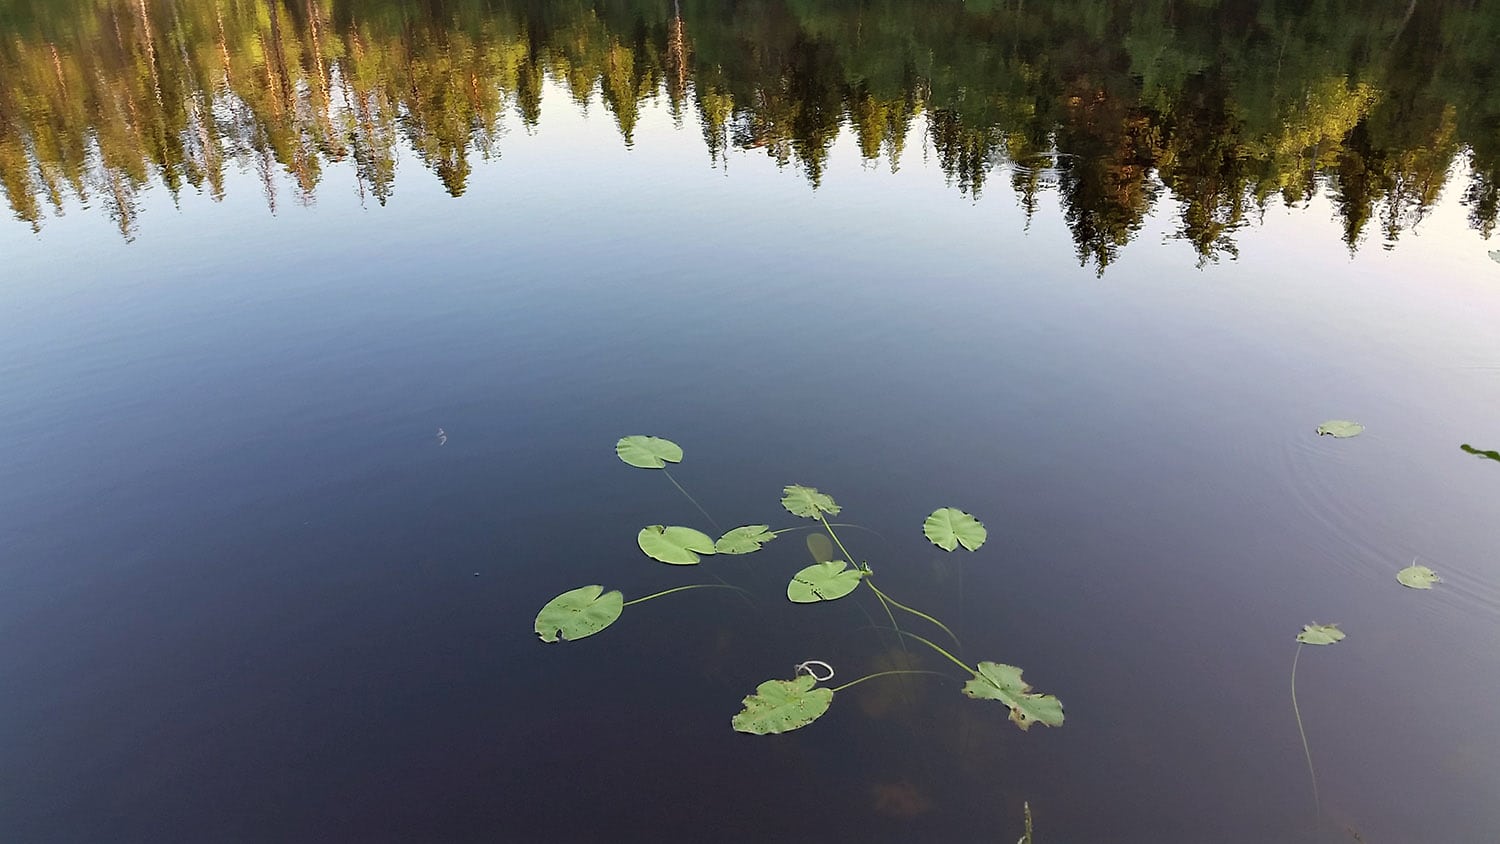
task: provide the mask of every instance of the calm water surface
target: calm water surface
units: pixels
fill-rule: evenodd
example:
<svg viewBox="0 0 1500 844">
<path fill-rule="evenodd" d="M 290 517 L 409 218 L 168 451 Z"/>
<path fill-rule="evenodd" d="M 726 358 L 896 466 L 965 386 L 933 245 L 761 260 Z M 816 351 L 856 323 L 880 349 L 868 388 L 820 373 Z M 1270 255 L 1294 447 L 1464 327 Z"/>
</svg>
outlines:
<svg viewBox="0 0 1500 844">
<path fill-rule="evenodd" d="M 1492 257 L 1500 167 L 1499 8 L 1491 3 L 1241 3 L 345 2 L 338 0 L 0 0 L 0 188 L 15 219 L 0 225 L 0 831 L 4 841 L 1015 841 L 1029 802 L 1040 842 L 1495 842 L 1500 834 L 1500 463 L 1460 451 L 1500 447 L 1500 263 Z M 884 590 L 952 625 L 966 659 L 1011 662 L 1066 705 L 1066 726 L 1017 731 L 1001 706 L 963 698 L 960 675 L 876 679 L 844 692 L 816 725 L 776 738 L 731 731 L 741 697 L 807 658 L 832 662 L 844 680 L 909 662 L 942 672 L 949 663 L 870 628 L 871 596 L 794 607 L 783 587 L 809 555 L 796 533 L 749 557 L 671 568 L 640 555 L 634 534 L 648 523 L 714 526 L 663 477 L 616 461 L 612 443 L 631 432 L 672 437 L 688 454 L 673 474 L 720 524 L 795 525 L 777 502 L 784 484 L 812 484 L 838 497 L 851 551 L 876 567 Z M 719 577 L 750 592 L 694 591 L 629 608 L 614 628 L 580 642 L 544 646 L 530 629 L 538 607 L 560 591 L 595 582 L 634 596 Z M 922 538 L 921 519 L 939 505 L 975 512 L 991 531 L 980 553 L 945 555 Z M 1340 622 L 1348 640 L 1301 653 L 1296 689 L 1322 801 L 1317 807 L 1289 697 L 1295 634 L 1309 622 Z M 1444 577 L 1431 593 L 1403 589 L 1394 575 L 1416 557 Z M 1332 417 L 1368 425 L 1356 439 L 1318 438 L 1314 427 Z"/>
</svg>

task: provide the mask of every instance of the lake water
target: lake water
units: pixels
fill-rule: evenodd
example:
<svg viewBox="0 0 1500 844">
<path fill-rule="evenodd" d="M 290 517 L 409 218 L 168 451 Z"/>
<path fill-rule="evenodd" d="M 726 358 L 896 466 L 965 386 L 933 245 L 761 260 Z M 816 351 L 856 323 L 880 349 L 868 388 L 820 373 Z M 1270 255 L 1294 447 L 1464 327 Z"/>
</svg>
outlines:
<svg viewBox="0 0 1500 844">
<path fill-rule="evenodd" d="M 13 842 L 316 841 L 1016 841 L 1029 804 L 1039 842 L 1495 842 L 1500 834 L 1500 463 L 1460 449 L 1500 450 L 1499 7 L 1492 3 L 739 2 L 361 2 L 332 0 L 0 0 L 0 187 L 14 217 L 0 228 L 0 837 Z M 868 588 L 830 604 L 792 605 L 784 586 L 811 559 L 801 530 L 748 555 L 667 567 L 636 548 L 643 525 L 811 527 L 778 505 L 786 484 L 816 485 L 841 504 L 839 536 L 888 594 L 949 624 L 962 660 L 1009 663 L 1066 707 L 1065 725 L 1018 730 L 1001 704 L 961 696 L 965 673 L 914 639 L 902 646 Z M 904 665 L 945 675 L 880 677 L 844 691 L 816 724 L 776 737 L 732 731 L 742 698 L 807 659 L 828 661 L 842 682 Z M 596 582 L 635 598 L 682 584 L 725 582 L 747 591 L 693 590 L 629 607 L 613 627 L 582 641 L 542 644 L 531 626 L 557 593 Z M 672 438 L 687 454 L 671 472 L 713 522 L 664 477 L 617 461 L 613 443 L 629 433 Z M 939 551 L 922 536 L 923 518 L 943 505 L 975 513 L 990 537 L 977 553 Z M 1310 622 L 1339 622 L 1347 640 L 1298 652 L 1295 636 Z M 1403 588 L 1394 575 L 1416 559 L 1443 577 L 1430 592 Z M 1315 434 L 1331 418 L 1367 426 L 1352 440 Z M 1317 796 L 1291 701 L 1292 660 Z M 901 628 L 944 642 L 936 627 L 902 614 Z"/>
</svg>

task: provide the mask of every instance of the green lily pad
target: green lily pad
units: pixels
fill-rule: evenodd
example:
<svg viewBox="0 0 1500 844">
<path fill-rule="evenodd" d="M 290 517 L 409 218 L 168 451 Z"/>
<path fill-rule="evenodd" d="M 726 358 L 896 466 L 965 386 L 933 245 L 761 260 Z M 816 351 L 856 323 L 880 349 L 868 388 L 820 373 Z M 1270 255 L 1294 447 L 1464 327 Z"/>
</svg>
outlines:
<svg viewBox="0 0 1500 844">
<path fill-rule="evenodd" d="M 598 633 L 615 622 L 623 612 L 623 594 L 617 591 L 604 592 L 601 585 L 589 585 L 562 593 L 545 604 L 536 617 L 534 629 L 544 642 L 556 642 L 560 639 L 572 641 Z"/>
<path fill-rule="evenodd" d="M 638 544 L 642 551 L 655 560 L 675 565 L 692 565 L 700 562 L 699 554 L 711 555 L 715 553 L 715 541 L 707 535 L 690 527 L 653 525 L 642 529 L 638 534 Z"/>
<path fill-rule="evenodd" d="M 794 603 L 809 603 L 835 600 L 850 594 L 858 585 L 866 573 L 858 569 L 850 569 L 846 561 L 834 560 L 809 566 L 796 573 L 787 588 L 787 597 Z"/>
<path fill-rule="evenodd" d="M 805 541 L 811 558 L 816 562 L 827 562 L 835 559 L 833 544 L 828 535 L 821 533 L 811 533 Z"/>
<path fill-rule="evenodd" d="M 1323 624 L 1313 623 L 1304 626 L 1303 631 L 1298 635 L 1296 640 L 1300 643 L 1314 645 L 1327 645 L 1339 642 L 1345 638 L 1346 634 L 1338 628 L 1338 624 Z"/>
<path fill-rule="evenodd" d="M 799 485 L 791 485 L 784 488 L 784 495 L 781 501 L 784 508 L 794 515 L 810 518 L 818 518 L 820 513 L 835 515 L 839 513 L 841 509 L 829 495 L 821 493 L 815 488 L 804 487 Z"/>
<path fill-rule="evenodd" d="M 616 442 L 616 454 L 621 460 L 629 465 L 641 468 L 654 469 L 664 468 L 668 462 L 679 463 L 683 458 L 683 451 L 677 444 L 669 440 L 652 436 L 638 435 L 625 436 Z"/>
<path fill-rule="evenodd" d="M 1399 571 L 1396 576 L 1401 584 L 1410 588 L 1427 590 L 1431 589 L 1433 583 L 1441 582 L 1441 578 L 1430 568 L 1424 565 L 1418 565 L 1414 564 Z"/>
<path fill-rule="evenodd" d="M 1014 666 L 985 661 L 979 663 L 975 677 L 967 682 L 961 691 L 970 698 L 1002 701 L 1010 710 L 1010 719 L 1023 730 L 1027 730 L 1034 722 L 1053 727 L 1060 727 L 1064 720 L 1063 706 L 1056 696 L 1032 693 L 1031 686 L 1022 680 L 1022 669 Z"/>
<path fill-rule="evenodd" d="M 743 554 L 752 553 L 776 538 L 776 534 L 770 532 L 768 525 L 752 525 L 734 528 L 723 535 L 715 544 L 715 552 L 721 554 Z"/>
<path fill-rule="evenodd" d="M 983 524 L 970 514 L 954 508 L 941 508 L 932 513 L 925 521 L 923 527 L 924 535 L 936 546 L 950 552 L 961 544 L 966 550 L 975 551 L 987 540 L 987 531 Z"/>
<path fill-rule="evenodd" d="M 771 680 L 761 683 L 753 694 L 743 699 L 743 710 L 733 717 L 732 726 L 737 731 L 756 735 L 779 734 L 804 727 L 823 715 L 830 707 L 835 692 L 828 688 L 814 688 L 816 681 L 812 676 L 804 674 L 792 680 Z"/>
<path fill-rule="evenodd" d="M 1347 420 L 1330 420 L 1318 426 L 1316 432 L 1320 435 L 1327 435 L 1339 438 L 1347 438 L 1356 436 L 1364 431 L 1365 427 L 1359 423 Z"/>
</svg>

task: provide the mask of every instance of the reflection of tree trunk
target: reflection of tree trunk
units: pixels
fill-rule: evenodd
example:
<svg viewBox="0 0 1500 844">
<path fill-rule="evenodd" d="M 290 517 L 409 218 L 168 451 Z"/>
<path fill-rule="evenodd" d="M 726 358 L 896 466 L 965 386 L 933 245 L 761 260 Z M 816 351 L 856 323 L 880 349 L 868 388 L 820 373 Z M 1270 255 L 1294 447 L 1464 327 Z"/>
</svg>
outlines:
<svg viewBox="0 0 1500 844">
<path fill-rule="evenodd" d="M 279 15 L 279 0 L 271 0 L 268 4 L 271 33 L 271 55 L 274 65 L 276 91 L 272 93 L 276 97 L 278 112 L 289 109 L 293 97 L 283 48 Z"/>
<path fill-rule="evenodd" d="M 1391 44 L 1394 46 L 1413 15 L 1417 6 L 1417 0 L 1410 0 L 1410 1 L 1405 13 L 1392 38 Z"/>
</svg>

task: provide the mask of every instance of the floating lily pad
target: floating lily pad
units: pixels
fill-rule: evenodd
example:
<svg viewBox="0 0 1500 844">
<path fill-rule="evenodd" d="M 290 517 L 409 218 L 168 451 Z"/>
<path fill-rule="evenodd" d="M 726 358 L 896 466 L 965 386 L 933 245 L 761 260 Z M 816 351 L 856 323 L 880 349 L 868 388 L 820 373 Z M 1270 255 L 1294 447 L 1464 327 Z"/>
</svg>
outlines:
<svg viewBox="0 0 1500 844">
<path fill-rule="evenodd" d="M 655 560 L 676 565 L 692 565 L 700 562 L 699 554 L 711 555 L 715 553 L 715 541 L 707 535 L 690 527 L 653 525 L 642 529 L 638 534 L 638 544 L 643 552 Z"/>
<path fill-rule="evenodd" d="M 668 462 L 679 463 L 683 458 L 683 451 L 677 444 L 669 440 L 652 436 L 632 435 L 621 438 L 616 445 L 616 453 L 621 460 L 629 465 L 641 468 L 654 469 L 664 468 Z"/>
<path fill-rule="evenodd" d="M 1327 435 L 1339 438 L 1347 438 L 1357 436 L 1366 429 L 1362 424 L 1347 420 L 1331 420 L 1319 425 L 1316 432 L 1321 436 Z"/>
<path fill-rule="evenodd" d="M 1468 444 L 1461 444 L 1460 448 L 1467 453 L 1491 460 L 1500 461 L 1500 451 L 1494 450 L 1484 450 L 1478 449 Z"/>
<path fill-rule="evenodd" d="M 797 572 L 787 586 L 787 597 L 794 603 L 809 603 L 835 600 L 849 594 L 858 586 L 865 573 L 858 569 L 850 569 L 845 561 L 835 560 L 815 564 Z"/>
<path fill-rule="evenodd" d="M 807 548 L 812 559 L 816 562 L 827 562 L 834 559 L 834 547 L 829 537 L 822 533 L 811 533 L 806 540 Z"/>
<path fill-rule="evenodd" d="M 950 552 L 956 549 L 960 544 L 969 551 L 975 551 L 986 541 L 987 531 L 983 524 L 970 514 L 954 508 L 942 508 L 932 513 L 925 521 L 923 527 L 924 535 L 936 546 Z"/>
<path fill-rule="evenodd" d="M 1010 719 L 1023 730 L 1027 730 L 1034 722 L 1053 727 L 1060 727 L 1064 720 L 1063 706 L 1055 696 L 1031 693 L 1031 686 L 1022 680 L 1022 669 L 1014 666 L 985 661 L 979 663 L 975 677 L 967 682 L 962 689 L 963 693 L 971 698 L 996 700 L 1005 704 L 1010 710 Z"/>
<path fill-rule="evenodd" d="M 536 617 L 534 629 L 544 642 L 558 642 L 559 638 L 570 641 L 580 639 L 597 633 L 614 623 L 623 612 L 623 594 L 617 591 L 604 592 L 601 585 L 589 585 L 562 593 L 545 604 Z"/>
<path fill-rule="evenodd" d="M 733 717 L 732 726 L 737 731 L 756 735 L 779 734 L 804 727 L 823 715 L 830 707 L 834 694 L 830 688 L 814 688 L 816 681 L 812 676 L 802 675 L 792 680 L 771 680 L 761 683 L 753 694 L 744 698 L 742 711 Z"/>
<path fill-rule="evenodd" d="M 1430 568 L 1424 565 L 1418 565 L 1414 564 L 1399 571 L 1396 576 L 1401 584 L 1410 588 L 1427 590 L 1431 589 L 1434 583 L 1441 582 L 1441 578 Z"/>
<path fill-rule="evenodd" d="M 1336 643 L 1344 639 L 1347 635 L 1338 628 L 1338 624 L 1322 624 L 1313 623 L 1304 626 L 1303 630 L 1297 637 L 1298 643 L 1314 645 L 1326 645 Z"/>
<path fill-rule="evenodd" d="M 770 531 L 768 525 L 753 525 L 733 528 L 715 542 L 715 552 L 721 554 L 743 554 L 752 553 L 776 538 L 776 534 Z"/>
<path fill-rule="evenodd" d="M 1492 250 L 1487 253 L 1490 258 L 1500 264 L 1500 250 Z"/>
<path fill-rule="evenodd" d="M 829 495 L 821 493 L 816 489 L 797 485 L 791 485 L 784 488 L 784 495 L 781 501 L 784 508 L 794 515 L 810 518 L 818 518 L 820 513 L 835 515 L 839 513 L 841 509 Z"/>
</svg>

